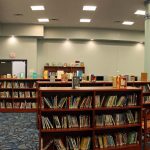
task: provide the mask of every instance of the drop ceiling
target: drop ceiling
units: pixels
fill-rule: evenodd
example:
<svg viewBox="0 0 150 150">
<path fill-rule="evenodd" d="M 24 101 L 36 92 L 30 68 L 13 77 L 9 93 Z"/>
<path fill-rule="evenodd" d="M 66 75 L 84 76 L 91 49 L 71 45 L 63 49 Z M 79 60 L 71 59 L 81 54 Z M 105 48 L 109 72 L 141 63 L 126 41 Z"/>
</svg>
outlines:
<svg viewBox="0 0 150 150">
<path fill-rule="evenodd" d="M 140 9 L 144 10 L 145 8 L 144 4 L 144 0 L 0 0 L 0 23 L 6 23 L 29 24 L 40 24 L 42 23 L 38 23 L 37 19 L 40 18 L 49 18 L 51 22 L 47 23 L 43 23 L 44 26 L 55 27 L 72 27 L 93 28 L 101 28 L 116 29 L 120 29 L 135 30 L 144 31 L 144 16 L 138 16 L 133 13 L 138 9 Z M 83 11 L 82 9 L 83 5 L 96 5 L 97 7 L 96 11 L 95 12 Z M 44 5 L 46 10 L 42 11 L 32 11 L 30 8 L 31 5 Z M 132 26 L 128 26 L 122 25 L 123 20 L 128 20 L 136 22 Z M 90 18 L 92 22 L 88 23 L 81 23 L 79 22 L 80 18 Z"/>
</svg>

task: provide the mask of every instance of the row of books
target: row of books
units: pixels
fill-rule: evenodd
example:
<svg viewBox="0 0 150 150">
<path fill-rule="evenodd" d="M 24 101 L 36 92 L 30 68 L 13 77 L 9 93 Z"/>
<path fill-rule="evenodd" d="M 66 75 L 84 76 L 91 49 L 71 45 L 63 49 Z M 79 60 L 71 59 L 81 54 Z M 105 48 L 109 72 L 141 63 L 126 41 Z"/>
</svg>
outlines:
<svg viewBox="0 0 150 150">
<path fill-rule="evenodd" d="M 52 118 L 42 116 L 42 125 L 43 129 L 59 128 L 83 128 L 90 127 L 90 116 L 85 115 L 81 115 L 77 116 L 72 115 L 60 116 L 62 117 L 58 116 L 55 115 L 51 117 Z"/>
<path fill-rule="evenodd" d="M 7 100 L 7 102 L 3 100 L 4 101 L 0 101 L 0 108 L 2 109 L 9 108 L 24 109 L 30 109 L 34 108 L 32 109 L 37 108 L 36 103 L 34 102 L 27 102 L 26 100 L 22 102 L 8 102 Z"/>
<path fill-rule="evenodd" d="M 125 113 L 115 113 L 112 115 L 110 114 L 96 115 L 96 126 L 107 126 L 118 125 L 133 124 L 138 123 L 138 113 L 137 111 L 131 112 L 131 110 L 129 110 Z"/>
<path fill-rule="evenodd" d="M 47 108 L 45 107 L 52 108 L 71 108 L 69 109 L 78 108 L 92 108 L 92 97 L 90 96 L 85 97 L 77 96 L 79 97 L 72 96 L 59 98 L 56 96 L 52 97 L 52 95 L 50 98 L 46 97 L 42 97 L 42 108 Z"/>
<path fill-rule="evenodd" d="M 54 147 L 58 150 L 90 150 L 91 146 L 91 137 L 87 136 L 88 137 L 75 137 L 67 136 L 63 139 L 65 140 L 59 139 L 61 138 L 50 139 L 48 143 L 43 147 L 43 138 L 41 138 L 41 150 L 46 150 L 50 149 L 51 146 L 56 146 Z"/>
<path fill-rule="evenodd" d="M 11 93 L 10 91 L 2 91 L 4 92 L 0 92 L 0 98 L 36 98 L 36 92 L 34 91 L 16 91 Z"/>
<path fill-rule="evenodd" d="M 70 150 L 80 150 L 78 149 L 85 150 L 89 150 L 90 149 L 91 137 L 84 137 L 80 138 L 80 137 L 75 138 L 73 137 L 68 137 L 66 138 L 67 144 Z"/>
<path fill-rule="evenodd" d="M 110 147 L 114 147 L 126 145 L 131 144 L 135 144 L 139 143 L 138 138 L 138 133 L 136 131 L 133 131 L 128 133 L 117 132 L 119 133 L 110 134 L 102 135 L 98 135 L 96 138 L 96 148 L 100 148 L 101 149 Z"/>
<path fill-rule="evenodd" d="M 144 103 L 146 104 L 150 104 L 150 96 L 144 96 Z"/>
<path fill-rule="evenodd" d="M 14 82 L 13 84 L 13 88 L 36 88 L 36 82 L 31 83 L 27 82 Z"/>
<path fill-rule="evenodd" d="M 10 93 L 12 92 L 8 91 L 2 91 L 4 92 L 0 92 L 0 98 L 11 98 L 11 94 Z"/>
<path fill-rule="evenodd" d="M 145 84 L 147 85 L 141 86 L 143 90 L 143 94 L 145 92 L 150 92 L 150 84 Z"/>
<path fill-rule="evenodd" d="M 34 91 L 14 91 L 16 92 L 12 92 L 13 97 L 16 98 L 36 98 L 36 92 Z"/>
<path fill-rule="evenodd" d="M 0 88 L 36 88 L 36 82 L 31 83 L 27 82 L 15 81 L 16 82 L 4 81 L 2 82 L 0 82 Z"/>
<path fill-rule="evenodd" d="M 4 82 L 0 82 L 0 88 L 12 88 L 12 82 L 2 81 Z"/>
<path fill-rule="evenodd" d="M 115 95 L 111 96 L 110 94 L 110 96 L 104 95 L 96 95 L 95 98 L 95 106 L 96 108 L 101 107 L 120 107 L 129 106 L 133 106 L 137 105 L 137 94 L 131 94 L 133 95 L 119 96 Z"/>
<path fill-rule="evenodd" d="M 132 131 L 127 133 L 125 132 L 118 132 L 113 134 L 109 134 L 101 135 L 96 136 L 95 145 L 95 147 L 101 149 L 106 148 L 117 147 L 126 145 L 135 144 L 139 143 L 138 137 L 138 133 L 136 131 Z M 43 137 L 41 140 L 41 149 L 43 150 L 47 150 L 53 145 L 55 146 L 57 150 L 90 150 L 91 146 L 91 138 L 90 136 L 84 137 L 72 137 L 68 136 L 62 140 L 61 138 L 51 139 L 50 140 L 43 148 Z"/>
</svg>

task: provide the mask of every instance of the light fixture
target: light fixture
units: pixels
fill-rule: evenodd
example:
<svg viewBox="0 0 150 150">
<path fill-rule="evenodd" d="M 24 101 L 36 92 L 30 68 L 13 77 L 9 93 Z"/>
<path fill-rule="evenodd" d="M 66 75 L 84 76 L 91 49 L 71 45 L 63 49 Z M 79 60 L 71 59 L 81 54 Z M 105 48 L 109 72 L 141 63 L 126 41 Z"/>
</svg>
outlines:
<svg viewBox="0 0 150 150">
<path fill-rule="evenodd" d="M 17 41 L 17 37 L 16 39 L 15 35 L 11 35 L 8 39 L 8 43 L 11 44 L 15 44 Z"/>
<path fill-rule="evenodd" d="M 44 6 L 42 5 L 38 5 L 40 6 L 31 6 L 31 9 L 34 10 L 45 10 Z"/>
<path fill-rule="evenodd" d="M 121 24 L 126 25 L 133 25 L 135 23 L 131 21 L 125 21 Z"/>
<path fill-rule="evenodd" d="M 80 19 L 80 22 L 84 22 L 88 23 L 91 22 L 91 19 Z"/>
<path fill-rule="evenodd" d="M 138 10 L 133 14 L 140 15 L 145 15 L 145 11 L 143 10 Z"/>
<path fill-rule="evenodd" d="M 95 11 L 97 7 L 98 6 L 83 6 L 83 10 L 88 11 Z"/>
<path fill-rule="evenodd" d="M 47 18 L 42 18 L 38 19 L 38 22 L 49 22 L 49 19 Z"/>
</svg>

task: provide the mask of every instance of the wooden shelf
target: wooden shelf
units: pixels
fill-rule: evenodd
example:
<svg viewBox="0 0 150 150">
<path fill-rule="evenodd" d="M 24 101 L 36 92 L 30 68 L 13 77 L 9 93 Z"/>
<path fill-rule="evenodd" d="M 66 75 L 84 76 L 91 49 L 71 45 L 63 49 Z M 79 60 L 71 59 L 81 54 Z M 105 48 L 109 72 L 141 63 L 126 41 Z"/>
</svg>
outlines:
<svg viewBox="0 0 150 150">
<path fill-rule="evenodd" d="M 115 129 L 124 129 L 134 127 L 141 127 L 141 124 L 128 124 L 126 125 L 119 125 L 105 126 L 95 127 L 95 130 L 100 130 L 98 131 L 102 130 Z"/>
<path fill-rule="evenodd" d="M 20 109 L 12 108 L 8 108 L 2 109 L 1 107 L 0 112 L 37 112 L 39 110 L 37 109 Z"/>
<path fill-rule="evenodd" d="M 6 98 L 4 98 L 0 97 L 0 100 L 12 100 L 12 97 Z"/>
<path fill-rule="evenodd" d="M 83 132 L 87 131 L 85 132 L 93 131 L 93 129 L 91 128 L 68 128 L 66 129 L 63 128 L 59 129 L 42 129 L 41 132 L 44 133 L 51 133 L 64 132 L 62 133 L 71 132 L 71 133 L 74 132 Z"/>
<path fill-rule="evenodd" d="M 66 67 L 62 66 L 44 66 L 44 70 L 48 70 L 50 72 L 57 72 L 59 70 L 63 70 L 64 72 L 71 73 L 76 72 L 78 70 L 82 70 L 84 74 L 85 70 L 85 67 L 79 67 L 81 66 L 77 67 L 67 66 Z"/>
<path fill-rule="evenodd" d="M 150 92 L 143 92 L 143 96 L 147 96 L 150 95 Z"/>
<path fill-rule="evenodd" d="M 16 90 L 22 91 L 20 90 L 27 90 L 25 91 L 29 90 L 33 90 L 33 91 L 38 89 L 34 88 L 13 88 L 14 92 Z"/>
<path fill-rule="evenodd" d="M 100 92 L 118 92 L 116 91 L 121 92 L 123 92 L 128 91 L 126 92 L 130 91 L 130 92 L 134 91 L 138 91 L 141 89 L 134 87 L 119 88 L 105 87 L 91 87 L 93 88 L 89 87 L 79 87 L 75 89 L 73 89 L 70 87 L 62 87 L 64 88 L 60 87 L 40 87 L 40 88 L 39 90 L 43 92 L 49 92 L 47 91 L 52 92 L 70 92 L 68 91 L 73 92 L 83 92 L 81 91 L 86 92 L 95 92 L 93 91 Z"/>
<path fill-rule="evenodd" d="M 139 144 L 129 144 L 127 145 L 119 146 L 113 147 L 105 148 L 99 149 L 101 148 L 96 148 L 93 150 L 141 150 L 141 146 L 140 148 Z"/>
<path fill-rule="evenodd" d="M 16 79 L 12 78 L 8 79 L 9 78 L 5 79 L 0 78 L 0 92 L 4 92 L 0 94 L 3 94 L 5 97 L 5 91 L 9 93 L 6 93 L 12 97 L 6 98 L 0 97 L 0 102 L 5 104 L 2 105 L 6 105 L 6 101 L 9 106 L 9 101 L 11 101 L 10 105 L 14 106 L 12 105 L 15 103 L 20 107 L 21 102 L 22 104 L 29 101 L 30 102 L 36 104 L 37 108 L 38 106 L 38 98 L 36 97 L 26 97 L 27 91 L 29 96 L 36 95 L 37 97 L 37 88 L 33 87 L 36 85 L 36 81 L 41 79 Z M 38 109 L 34 109 L 33 110 L 32 105 L 30 109 L 18 109 L 14 108 L 8 109 L 10 108 L 1 109 L 0 107 L 0 112 L 32 112 L 37 112 Z M 4 87 L 10 86 L 11 84 L 12 88 L 6 88 Z M 20 94 L 22 94 L 21 96 L 25 96 L 20 98 Z M 16 96 L 16 97 L 13 96 L 17 95 Z M 20 104 L 17 103 L 20 102 Z M 18 88 L 15 88 L 16 87 Z"/>
<path fill-rule="evenodd" d="M 0 91 L 7 90 L 12 90 L 12 88 L 0 88 Z"/>
<path fill-rule="evenodd" d="M 141 109 L 141 106 L 127 106 L 123 107 L 105 107 L 95 108 L 95 111 L 99 111 L 99 110 L 103 111 L 114 110 L 122 110 L 135 109 Z"/>
<path fill-rule="evenodd" d="M 13 97 L 12 99 L 17 100 L 36 100 L 38 98 L 34 97 L 36 98 L 31 97 L 27 97 L 26 99 L 26 97 L 22 98 L 18 97 L 18 98 Z"/>
<path fill-rule="evenodd" d="M 47 109 L 45 108 L 40 110 L 42 111 L 40 112 L 51 112 L 49 113 L 58 112 L 87 112 L 88 111 L 89 112 L 95 110 L 92 108 L 85 108 L 79 109 L 81 108 L 71 109 L 73 108 L 69 109 L 58 109 L 60 108 L 56 109 L 52 109 L 48 108 Z"/>
<path fill-rule="evenodd" d="M 91 137 L 91 146 L 90 150 L 99 150 L 99 148 L 95 148 L 96 137 L 103 134 L 108 135 L 112 135 L 119 132 L 120 134 L 126 132 L 128 137 L 129 133 L 134 131 L 138 136 L 138 144 L 134 144 L 115 147 L 106 148 L 102 150 L 117 150 L 115 149 L 129 150 L 134 149 L 141 150 L 141 140 L 142 132 L 141 134 L 142 129 L 141 118 L 142 102 L 141 104 L 142 98 L 142 89 L 137 88 L 133 87 L 122 88 L 118 89 L 106 86 L 108 87 L 80 87 L 76 89 L 72 89 L 71 87 L 39 87 L 39 101 L 40 107 L 39 114 L 38 119 L 39 117 L 39 125 L 40 137 L 46 142 L 48 137 L 54 139 L 58 137 L 63 141 L 65 137 L 72 136 L 77 136 L 82 137 L 86 136 Z M 73 102 L 69 99 L 69 107 L 71 102 L 72 106 L 74 101 L 76 101 L 75 97 L 80 95 L 84 97 L 87 95 L 88 98 L 89 94 L 92 98 L 91 103 L 92 108 L 79 108 L 73 109 L 65 108 L 59 109 L 43 108 L 40 106 L 48 107 L 46 100 L 43 100 L 43 97 L 51 97 L 50 103 L 54 104 L 54 97 L 57 95 L 58 98 L 59 96 L 59 100 L 56 104 L 62 100 L 60 99 L 69 96 L 73 96 Z M 118 113 L 124 115 L 124 112 L 130 113 L 128 112 L 138 113 L 138 123 L 129 124 L 121 125 L 107 126 L 103 126 L 95 127 L 96 121 L 96 116 L 105 114 L 114 115 Z M 121 95 L 125 96 L 130 95 L 134 95 L 137 101 L 136 106 L 114 107 L 107 107 L 95 108 L 95 103 L 96 95 L 117 95 L 118 97 Z M 78 125 L 83 122 L 84 122 L 83 126 L 91 126 L 91 128 L 53 128 L 49 129 L 45 120 L 49 120 L 52 124 L 50 124 L 54 127 L 60 124 L 60 127 L 65 125 L 70 126 L 69 122 L 74 122 L 75 126 L 78 119 Z M 87 120 L 81 120 L 84 115 L 90 120 L 90 124 L 85 124 Z M 67 124 L 62 124 L 64 120 L 62 121 L 65 116 Z M 68 104 L 67 100 L 64 104 Z M 41 139 L 39 142 L 41 147 Z M 52 150 L 56 150 L 53 147 Z M 43 129 L 43 127 L 46 128 L 48 129 Z M 79 119 L 80 115 L 82 117 Z M 64 106 L 68 107 L 67 105 Z M 66 117 L 69 116 L 69 118 Z M 81 101 L 82 103 L 82 98 Z"/>
</svg>

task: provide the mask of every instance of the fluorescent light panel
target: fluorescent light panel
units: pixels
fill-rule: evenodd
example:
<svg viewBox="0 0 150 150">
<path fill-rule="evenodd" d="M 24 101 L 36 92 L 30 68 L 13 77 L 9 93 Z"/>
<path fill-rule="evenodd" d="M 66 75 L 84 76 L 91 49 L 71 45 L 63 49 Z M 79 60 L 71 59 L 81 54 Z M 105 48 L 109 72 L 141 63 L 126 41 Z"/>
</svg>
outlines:
<svg viewBox="0 0 150 150">
<path fill-rule="evenodd" d="M 121 24 L 126 25 L 133 25 L 135 23 L 130 21 L 129 21 L 125 21 Z"/>
<path fill-rule="evenodd" d="M 83 6 L 83 10 L 88 11 L 95 11 L 97 7 L 98 6 Z"/>
<path fill-rule="evenodd" d="M 91 22 L 91 19 L 80 19 L 80 22 L 87 22 L 87 23 Z"/>
<path fill-rule="evenodd" d="M 37 20 L 40 22 L 49 22 L 49 19 L 47 18 L 41 18 Z"/>
<path fill-rule="evenodd" d="M 40 6 L 31 6 L 31 9 L 34 10 L 45 10 L 44 6 L 42 5 L 38 5 Z"/>
<path fill-rule="evenodd" d="M 140 15 L 145 15 L 145 11 L 143 10 L 138 10 L 133 14 Z"/>
</svg>

